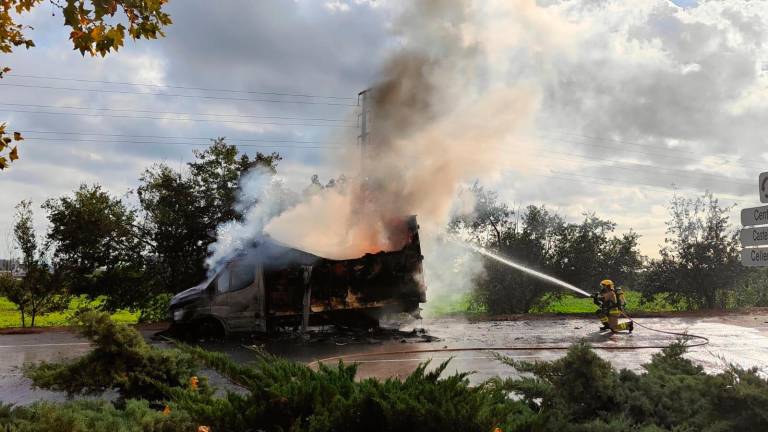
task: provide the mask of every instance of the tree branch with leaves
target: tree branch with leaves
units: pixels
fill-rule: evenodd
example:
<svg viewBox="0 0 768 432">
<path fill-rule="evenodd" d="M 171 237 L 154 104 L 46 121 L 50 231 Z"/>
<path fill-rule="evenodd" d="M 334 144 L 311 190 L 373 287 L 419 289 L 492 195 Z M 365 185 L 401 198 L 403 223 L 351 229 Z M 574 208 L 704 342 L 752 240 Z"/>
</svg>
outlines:
<svg viewBox="0 0 768 432">
<path fill-rule="evenodd" d="M 168 0 L 49 0 L 50 4 L 61 11 L 65 26 L 71 29 L 69 36 L 74 50 L 78 50 L 83 56 L 87 53 L 93 56 L 99 55 L 103 57 L 123 46 L 126 35 L 133 39 L 155 39 L 165 36 L 163 28 L 172 23 L 170 16 L 163 9 Z M 45 0 L 0 0 L 0 53 L 11 53 L 15 47 L 31 48 L 35 46 L 34 40 L 25 34 L 33 27 L 17 22 Z M 18 149 L 10 143 L 24 139 L 18 131 L 6 137 L 4 122 L 0 126 L 0 170 L 7 168 L 9 164 L 19 158 Z M 0 67 L 0 79 L 12 70 L 8 67 Z"/>
</svg>

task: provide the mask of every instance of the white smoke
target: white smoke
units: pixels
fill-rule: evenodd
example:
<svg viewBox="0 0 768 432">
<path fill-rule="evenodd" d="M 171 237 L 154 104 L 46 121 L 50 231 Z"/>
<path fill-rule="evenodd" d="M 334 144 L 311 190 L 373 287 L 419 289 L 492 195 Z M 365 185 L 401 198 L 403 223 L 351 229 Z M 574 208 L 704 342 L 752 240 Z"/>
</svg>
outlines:
<svg viewBox="0 0 768 432">
<path fill-rule="evenodd" d="M 257 166 L 241 177 L 235 208 L 243 216 L 241 221 L 230 221 L 217 227 L 217 240 L 209 246 L 210 255 L 206 263 L 210 273 L 214 273 L 228 259 L 238 252 L 251 246 L 255 240 L 262 236 L 264 228 L 269 221 L 300 202 L 299 195 L 285 187 L 282 179 L 265 168 Z"/>
</svg>

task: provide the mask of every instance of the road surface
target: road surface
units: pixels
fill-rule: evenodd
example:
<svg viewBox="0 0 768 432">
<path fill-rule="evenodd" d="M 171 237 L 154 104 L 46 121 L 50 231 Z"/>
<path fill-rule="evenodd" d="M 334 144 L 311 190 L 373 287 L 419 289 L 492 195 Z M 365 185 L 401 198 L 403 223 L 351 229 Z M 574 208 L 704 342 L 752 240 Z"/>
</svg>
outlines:
<svg viewBox="0 0 768 432">
<path fill-rule="evenodd" d="M 339 356 L 347 362 L 356 362 L 359 366 L 359 377 L 404 377 L 421 362 L 431 359 L 433 366 L 447 359 L 452 358 L 448 371 L 474 371 L 470 378 L 475 384 L 493 376 L 512 376 L 516 371 L 490 358 L 491 351 L 447 351 L 447 349 L 488 347 L 515 347 L 523 349 L 512 351 L 498 350 L 517 359 L 534 360 L 552 360 L 564 355 L 564 350 L 538 350 L 537 346 L 564 347 L 583 338 L 596 347 L 619 347 L 665 345 L 673 341 L 674 337 L 637 328 L 633 335 L 614 335 L 597 333 L 597 320 L 578 318 L 555 318 L 527 320 L 470 322 L 458 319 L 421 320 L 413 324 L 425 332 L 376 335 L 360 334 L 314 333 L 310 339 L 297 337 L 250 343 L 254 343 L 273 353 L 315 366 L 317 360 L 333 358 L 325 363 L 335 364 Z M 691 349 L 687 356 L 711 371 L 723 370 L 730 363 L 746 368 L 755 367 L 768 377 L 768 313 L 741 316 L 729 315 L 715 317 L 651 318 L 638 320 L 645 325 L 664 330 L 703 335 L 711 340 L 708 345 Z M 27 404 L 40 399 L 63 400 L 61 394 L 31 388 L 28 380 L 22 376 L 19 367 L 27 362 L 50 361 L 82 355 L 90 349 L 88 342 L 68 332 L 56 331 L 36 334 L 0 335 L 0 400 L 7 403 Z M 616 350 L 596 349 L 599 355 L 611 361 L 615 367 L 639 371 L 658 349 Z M 237 361 L 247 361 L 255 355 L 240 342 L 233 342 L 205 344 L 207 348 L 226 352 Z M 430 353 L 406 351 L 439 350 Z M 145 331 L 145 336 L 150 337 L 152 333 Z M 425 342 L 433 337 L 439 340 Z M 151 341 L 159 346 L 163 342 Z"/>
</svg>

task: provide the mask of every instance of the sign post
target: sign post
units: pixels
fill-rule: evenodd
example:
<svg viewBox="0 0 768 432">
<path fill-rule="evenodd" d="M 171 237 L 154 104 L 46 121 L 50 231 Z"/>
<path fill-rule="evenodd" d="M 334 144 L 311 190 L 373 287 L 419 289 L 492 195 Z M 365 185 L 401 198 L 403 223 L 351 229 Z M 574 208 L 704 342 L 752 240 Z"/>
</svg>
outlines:
<svg viewBox="0 0 768 432">
<path fill-rule="evenodd" d="M 768 205 L 764 206 L 742 209 L 741 214 L 741 223 L 743 227 L 740 234 L 742 249 L 741 257 L 742 265 L 750 267 L 768 267 Z M 758 182 L 758 189 L 760 202 L 764 203 L 768 203 L 768 172 L 764 172 L 759 175 Z"/>
</svg>

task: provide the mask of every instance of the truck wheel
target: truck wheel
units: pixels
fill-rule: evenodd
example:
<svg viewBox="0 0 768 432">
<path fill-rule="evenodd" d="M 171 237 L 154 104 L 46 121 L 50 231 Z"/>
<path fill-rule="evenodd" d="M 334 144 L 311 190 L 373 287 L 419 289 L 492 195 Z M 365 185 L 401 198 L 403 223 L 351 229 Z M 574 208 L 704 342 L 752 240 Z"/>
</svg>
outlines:
<svg viewBox="0 0 768 432">
<path fill-rule="evenodd" d="M 199 321 L 194 332 L 196 339 L 203 341 L 220 341 L 224 339 L 225 335 L 225 330 L 218 320 L 210 318 Z"/>
</svg>

